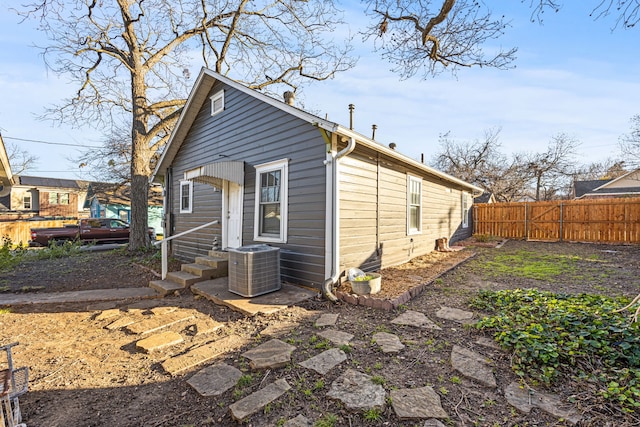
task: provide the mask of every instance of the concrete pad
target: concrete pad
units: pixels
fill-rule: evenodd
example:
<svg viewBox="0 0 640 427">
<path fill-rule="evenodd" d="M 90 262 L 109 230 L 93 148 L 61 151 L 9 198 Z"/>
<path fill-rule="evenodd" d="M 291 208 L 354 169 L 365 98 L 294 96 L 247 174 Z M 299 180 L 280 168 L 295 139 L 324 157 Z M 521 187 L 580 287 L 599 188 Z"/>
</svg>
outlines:
<svg viewBox="0 0 640 427">
<path fill-rule="evenodd" d="M 393 408 L 396 414 L 401 420 L 425 418 L 436 418 L 445 419 L 449 417 L 442 407 L 439 395 L 434 391 L 432 387 L 427 386 L 425 387 L 410 389 L 401 389 L 391 390 L 390 394 Z"/>
<path fill-rule="evenodd" d="M 373 335 L 373 339 L 381 348 L 384 353 L 397 353 L 405 347 L 400 341 L 399 337 L 396 335 L 384 332 L 378 332 Z"/>
<path fill-rule="evenodd" d="M 250 360 L 250 365 L 252 369 L 274 369 L 282 367 L 290 362 L 292 352 L 297 348 L 278 339 L 272 339 L 242 354 L 242 356 Z"/>
<path fill-rule="evenodd" d="M 47 293 L 3 294 L 0 300 L 0 306 L 16 306 L 36 304 L 50 304 L 75 303 L 125 300 L 135 298 L 155 298 L 159 297 L 158 293 L 154 290 L 145 286 L 144 288 L 120 288 L 93 290 Z"/>
<path fill-rule="evenodd" d="M 224 353 L 234 351 L 246 344 L 248 340 L 236 335 L 231 335 L 203 346 L 190 350 L 185 353 L 168 359 L 161 363 L 163 369 L 171 375 L 175 375 L 203 363 L 207 362 Z"/>
<path fill-rule="evenodd" d="M 229 407 L 233 418 L 239 421 L 257 412 L 273 401 L 277 399 L 285 393 L 291 388 L 285 379 L 280 379 L 236 402 Z"/>
<path fill-rule="evenodd" d="M 115 301 L 106 301 L 104 302 L 100 302 L 93 304 L 88 305 L 86 308 L 87 311 L 100 311 L 113 309 L 117 307 L 117 302 Z"/>
<path fill-rule="evenodd" d="M 184 341 L 181 335 L 175 332 L 169 331 L 161 333 L 152 335 L 147 338 L 140 340 L 135 344 L 137 349 L 146 353 L 149 353 L 160 350 L 164 348 L 179 344 Z"/>
<path fill-rule="evenodd" d="M 314 325 L 316 327 L 334 326 L 336 323 L 339 315 L 336 313 L 325 313 L 320 316 L 316 321 Z"/>
<path fill-rule="evenodd" d="M 448 307 L 441 307 L 436 314 L 436 316 L 442 319 L 455 321 L 463 324 L 471 322 L 474 316 L 472 312 L 466 311 L 460 309 Z"/>
<path fill-rule="evenodd" d="M 318 333 L 318 335 L 330 341 L 336 345 L 347 345 L 353 339 L 354 335 L 340 331 L 332 329 L 328 329 Z"/>
<path fill-rule="evenodd" d="M 223 305 L 249 316 L 252 316 L 259 313 L 266 314 L 271 314 L 316 296 L 318 292 L 314 292 L 308 289 L 288 284 L 282 284 L 281 289 L 277 291 L 262 295 L 250 298 L 243 297 L 228 291 L 228 277 L 199 282 L 191 286 L 191 290 L 194 294 L 202 296 L 219 305 Z"/>
<path fill-rule="evenodd" d="M 505 388 L 505 397 L 510 404 L 523 412 L 528 413 L 533 407 L 537 407 L 547 413 L 567 421 L 573 425 L 577 424 L 583 418 L 579 413 L 556 395 L 536 391 L 532 389 L 521 388 L 517 382 L 513 382 Z"/>
<path fill-rule="evenodd" d="M 479 354 L 465 348 L 455 345 L 454 344 L 451 354 L 451 361 L 452 367 L 464 376 L 475 380 L 488 387 L 496 387 L 497 385 L 495 378 L 486 358 Z"/>
<path fill-rule="evenodd" d="M 127 330 L 131 333 L 136 334 L 147 334 L 172 325 L 178 323 L 193 319 L 195 315 L 191 312 L 187 312 L 180 310 L 182 311 L 176 311 L 157 316 L 152 316 L 151 318 L 136 322 L 127 326 Z"/>
<path fill-rule="evenodd" d="M 238 381 L 242 376 L 242 372 L 238 369 L 223 363 L 209 366 L 201 370 L 191 377 L 187 382 L 192 387 L 202 396 L 208 397 L 213 396 L 219 396 L 236 385 Z"/>
<path fill-rule="evenodd" d="M 335 348 L 325 351 L 300 363 L 300 366 L 313 370 L 323 376 L 333 368 L 347 359 L 346 355 L 342 350 Z"/>
<path fill-rule="evenodd" d="M 343 403 L 347 409 L 354 410 L 366 410 L 376 408 L 380 409 L 384 408 L 386 393 L 382 385 L 373 383 L 370 376 L 359 372 L 349 368 L 345 373 L 336 379 L 332 384 L 327 396 Z"/>
<path fill-rule="evenodd" d="M 391 321 L 391 323 L 399 325 L 411 326 L 426 329 L 437 330 L 441 330 L 441 328 L 427 317 L 424 313 L 408 310 L 403 313 Z"/>
</svg>

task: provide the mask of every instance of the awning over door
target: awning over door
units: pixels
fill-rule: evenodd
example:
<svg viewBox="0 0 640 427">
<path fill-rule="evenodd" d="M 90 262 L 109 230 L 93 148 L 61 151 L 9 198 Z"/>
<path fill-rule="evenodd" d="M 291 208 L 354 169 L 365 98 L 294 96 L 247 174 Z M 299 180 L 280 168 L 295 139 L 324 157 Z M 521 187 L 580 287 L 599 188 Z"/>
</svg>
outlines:
<svg viewBox="0 0 640 427">
<path fill-rule="evenodd" d="M 209 184 L 219 188 L 223 187 L 223 181 L 230 181 L 244 186 L 244 162 L 240 161 L 219 161 L 184 172 L 184 179 Z"/>
</svg>

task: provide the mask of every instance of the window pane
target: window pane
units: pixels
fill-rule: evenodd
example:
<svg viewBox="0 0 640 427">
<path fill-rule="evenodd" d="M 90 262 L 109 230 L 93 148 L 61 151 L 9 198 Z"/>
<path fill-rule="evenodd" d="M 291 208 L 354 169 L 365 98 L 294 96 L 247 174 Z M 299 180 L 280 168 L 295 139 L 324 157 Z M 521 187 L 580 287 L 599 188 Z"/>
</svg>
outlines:
<svg viewBox="0 0 640 427">
<path fill-rule="evenodd" d="M 415 206 L 411 206 L 410 209 L 410 229 L 414 230 L 418 230 L 419 228 L 419 207 Z"/>
<path fill-rule="evenodd" d="M 61 204 L 68 205 L 69 203 L 69 194 L 67 193 L 61 193 L 59 196 L 59 203 Z"/>
<path fill-rule="evenodd" d="M 56 193 L 49 193 L 49 203 L 52 204 L 58 204 L 58 194 Z"/>
<path fill-rule="evenodd" d="M 184 184 L 182 185 L 181 186 L 181 210 L 188 210 L 190 207 L 189 203 L 190 201 L 190 190 L 189 192 L 190 185 L 188 184 Z"/>
<path fill-rule="evenodd" d="M 261 207 L 260 230 L 260 234 L 269 234 L 280 235 L 280 203 L 274 203 L 272 204 L 262 204 Z"/>
</svg>

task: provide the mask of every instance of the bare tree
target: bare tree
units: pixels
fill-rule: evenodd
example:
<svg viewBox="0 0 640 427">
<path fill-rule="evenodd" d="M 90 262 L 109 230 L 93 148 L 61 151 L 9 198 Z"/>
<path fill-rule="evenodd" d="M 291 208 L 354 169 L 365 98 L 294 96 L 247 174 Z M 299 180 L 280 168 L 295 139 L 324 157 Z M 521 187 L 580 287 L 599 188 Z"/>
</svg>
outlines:
<svg viewBox="0 0 640 427">
<path fill-rule="evenodd" d="M 335 73 L 353 67 L 348 45 L 339 46 L 326 36 L 339 24 L 341 15 L 332 2 L 287 0 L 261 1 L 235 0 L 60 0 L 39 0 L 24 7 L 21 13 L 24 17 L 37 19 L 40 27 L 48 36 L 50 44 L 44 48 L 44 58 L 49 68 L 59 74 L 68 76 L 79 86 L 75 95 L 48 111 L 48 117 L 78 125 L 90 123 L 97 128 L 108 130 L 115 124 L 126 123 L 130 129 L 131 230 L 130 249 L 135 250 L 148 245 L 147 228 L 147 199 L 152 159 L 160 152 L 180 114 L 190 85 L 189 67 L 197 62 L 198 51 L 204 65 L 222 74 L 229 75 L 253 88 L 269 91 L 272 85 L 285 85 L 296 90 L 304 81 L 330 79 Z"/>
<path fill-rule="evenodd" d="M 33 155 L 26 150 L 22 149 L 15 143 L 7 143 L 5 146 L 11 169 L 13 175 L 20 175 L 32 169 L 39 160 L 38 156 Z"/>
<path fill-rule="evenodd" d="M 501 50 L 489 46 L 488 53 L 483 49 L 485 44 L 503 35 L 509 25 L 507 18 L 500 12 L 494 13 L 486 3 L 475 0 L 365 0 L 367 13 L 371 18 L 371 23 L 364 33 L 366 38 L 373 38 L 381 55 L 395 65 L 394 71 L 405 79 L 420 73 L 422 78 L 440 73 L 448 67 L 454 72 L 460 67 L 478 66 L 483 67 L 510 68 L 515 58 L 516 48 Z M 595 6 L 585 6 L 585 11 L 596 19 L 617 13 L 616 26 L 627 28 L 634 27 L 640 19 L 640 2 L 624 0 L 598 0 L 593 2 Z M 541 22 L 545 11 L 561 11 L 562 0 L 520 0 L 532 9 L 531 20 Z"/>
<path fill-rule="evenodd" d="M 626 162 L 625 160 L 618 160 L 610 158 L 600 162 L 594 162 L 580 167 L 574 176 L 574 180 L 581 180 L 585 181 L 588 180 L 611 179 L 617 178 L 627 173 Z"/>
<path fill-rule="evenodd" d="M 640 166 L 640 113 L 631 118 L 631 129 L 628 133 L 621 136 L 619 140 L 620 149 L 622 153 L 631 165 L 634 167 Z"/>
<path fill-rule="evenodd" d="M 574 159 L 579 142 L 566 134 L 562 133 L 553 136 L 545 153 L 533 153 L 525 157 L 526 166 L 532 180 L 536 201 L 545 200 L 549 200 L 560 197 L 563 191 L 567 196 L 572 183 L 572 177 L 575 172 L 576 164 Z"/>
<path fill-rule="evenodd" d="M 450 138 L 449 133 L 440 137 L 440 151 L 431 162 L 433 166 L 452 175 L 481 187 L 488 191 L 493 193 L 497 200 L 505 202 L 519 200 L 524 194 L 529 178 L 524 169 L 523 163 L 520 155 L 515 155 L 510 159 L 500 151 L 499 135 L 501 128 L 493 128 L 485 131 L 483 139 L 477 139 L 472 142 L 457 142 Z"/>
</svg>

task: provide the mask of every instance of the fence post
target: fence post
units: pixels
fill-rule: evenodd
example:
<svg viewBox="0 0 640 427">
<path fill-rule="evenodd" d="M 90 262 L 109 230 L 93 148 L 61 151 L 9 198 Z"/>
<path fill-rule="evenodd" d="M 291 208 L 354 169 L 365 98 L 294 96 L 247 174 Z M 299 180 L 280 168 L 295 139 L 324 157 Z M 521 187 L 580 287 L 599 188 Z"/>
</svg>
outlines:
<svg viewBox="0 0 640 427">
<path fill-rule="evenodd" d="M 528 205 L 529 207 L 528 203 L 525 203 L 524 206 L 525 213 L 524 214 L 524 236 L 523 236 L 525 240 L 529 240 L 528 231 L 528 210 L 529 212 Z"/>
<path fill-rule="evenodd" d="M 560 209 L 559 228 L 559 241 L 562 242 L 563 240 L 563 202 L 560 202 Z"/>
</svg>

